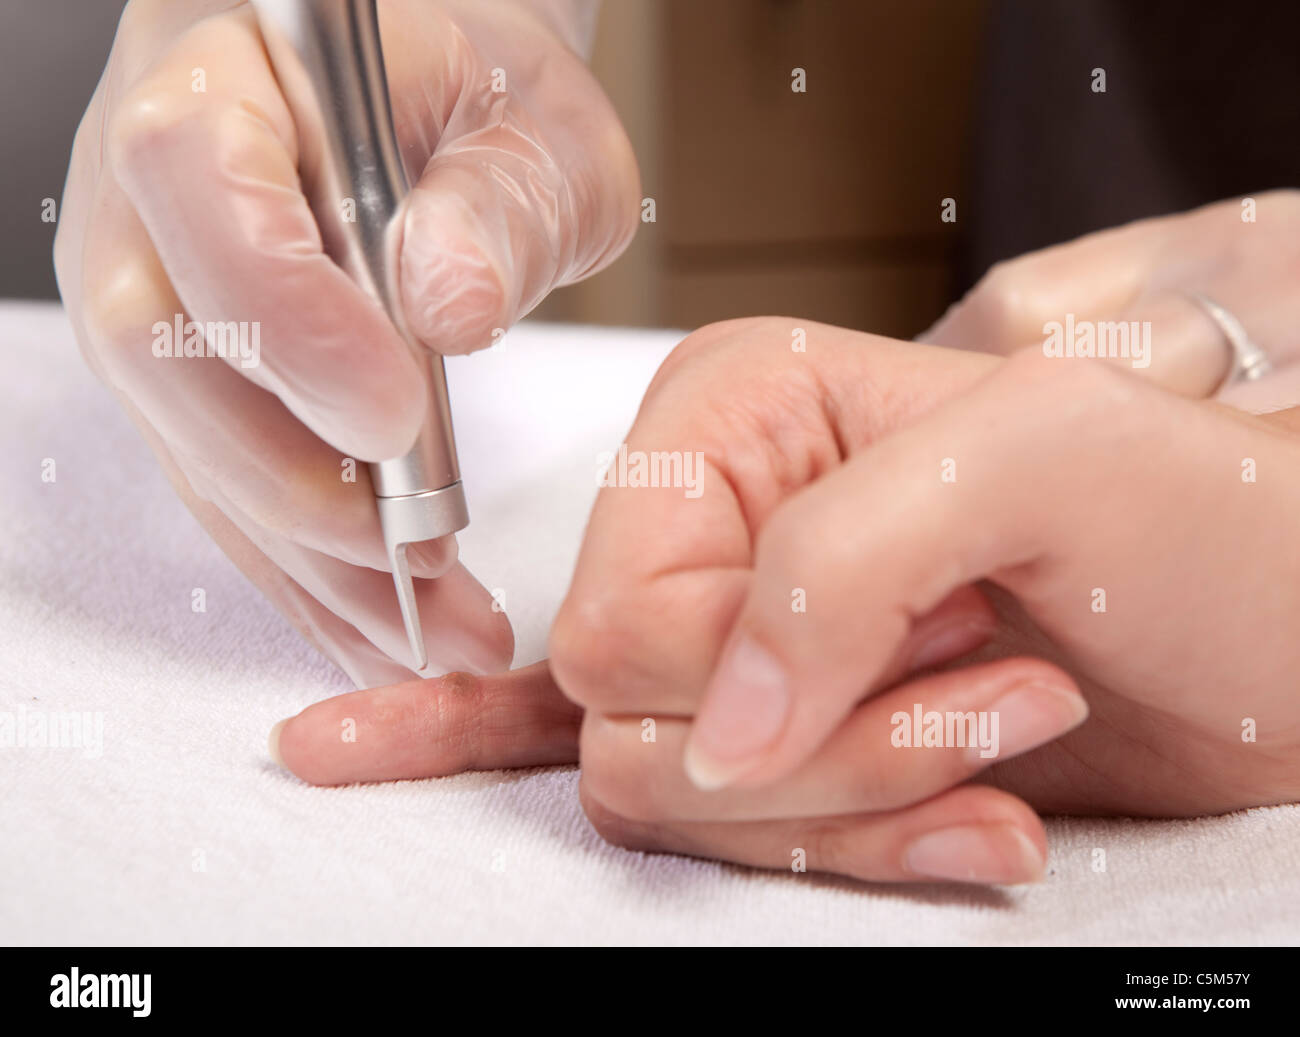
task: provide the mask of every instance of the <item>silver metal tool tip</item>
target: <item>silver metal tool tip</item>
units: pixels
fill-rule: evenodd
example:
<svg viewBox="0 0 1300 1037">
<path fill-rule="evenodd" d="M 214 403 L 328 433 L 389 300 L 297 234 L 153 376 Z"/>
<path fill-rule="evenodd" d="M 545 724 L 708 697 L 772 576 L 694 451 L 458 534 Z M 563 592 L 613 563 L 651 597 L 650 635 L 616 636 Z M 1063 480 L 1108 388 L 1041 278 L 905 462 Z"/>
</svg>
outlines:
<svg viewBox="0 0 1300 1037">
<path fill-rule="evenodd" d="M 409 563 L 406 556 L 408 543 L 397 544 L 391 551 L 390 558 L 397 595 L 409 643 L 416 662 L 414 669 L 418 672 L 424 670 L 428 664 L 428 657 Z"/>
<path fill-rule="evenodd" d="M 395 586 L 405 628 L 416 664 L 414 668 L 418 673 L 428 667 L 428 658 L 407 551 L 409 545 L 447 536 L 467 527 L 469 520 L 463 485 L 458 481 L 438 490 L 395 497 L 381 496 L 376 498 L 386 549 L 392 568 Z"/>
</svg>

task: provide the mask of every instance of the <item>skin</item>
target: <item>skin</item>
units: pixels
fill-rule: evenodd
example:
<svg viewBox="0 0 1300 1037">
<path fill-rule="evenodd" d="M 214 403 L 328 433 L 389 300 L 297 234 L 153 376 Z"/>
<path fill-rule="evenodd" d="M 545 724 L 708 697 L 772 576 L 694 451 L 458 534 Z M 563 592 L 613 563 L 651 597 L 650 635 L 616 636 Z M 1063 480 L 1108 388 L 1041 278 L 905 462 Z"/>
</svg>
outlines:
<svg viewBox="0 0 1300 1037">
<path fill-rule="evenodd" d="M 660 369 L 628 438 L 629 449 L 704 451 L 706 492 L 691 501 L 678 490 L 606 489 L 596 504 L 570 592 L 553 627 L 551 663 L 476 682 L 417 682 L 351 697 L 346 708 L 374 738 L 342 746 L 332 705 L 313 706 L 280 730 L 277 748 L 289 769 L 321 783 L 446 773 L 502 753 L 559 761 L 580 738 L 583 806 L 600 832 L 618 844 L 787 868 L 796 847 L 806 850 L 808 867 L 876 880 L 1028 881 L 1041 875 L 1046 841 L 1034 810 L 1184 816 L 1300 798 L 1300 707 L 1291 684 L 1300 656 L 1291 628 L 1300 605 L 1295 536 L 1300 494 L 1288 474 L 1300 460 L 1300 410 L 1254 415 L 1197 396 L 1223 377 L 1228 352 L 1169 296 L 1170 325 L 1156 324 L 1157 361 L 1144 371 L 1102 361 L 1049 359 L 1015 342 L 1042 256 L 1000 270 L 968 300 L 927 336 L 931 340 L 978 328 L 1006 358 L 898 342 L 803 321 L 768 318 L 711 326 L 689 337 Z M 719 777 L 687 763 L 699 742 L 725 759 L 726 737 L 753 724 L 754 699 L 730 715 L 718 663 L 748 637 L 777 662 L 791 693 L 776 734 Z M 889 716 L 919 701 L 928 709 L 997 709 L 1024 753 L 991 766 L 959 750 L 901 751 L 889 743 Z M 1230 389 L 1239 406 L 1271 407 L 1295 390 L 1285 347 L 1264 343 L 1282 368 L 1265 383 Z M 1105 285 L 1095 270 L 1115 262 L 1087 238 L 1077 245 L 1079 285 Z M 1115 250 L 1180 228 L 1157 220 L 1111 237 Z M 409 713 L 394 727 L 368 711 L 375 695 Z M 790 611 L 792 587 L 806 590 L 808 612 Z M 957 482 L 940 481 L 942 458 L 957 460 Z M 1240 314 L 1221 286 L 1196 285 Z M 807 332 L 807 353 L 790 350 L 795 326 Z M 1091 611 L 1095 587 L 1107 590 L 1107 612 Z M 1255 459 L 1257 481 L 1242 482 L 1242 458 Z M 644 718 L 656 719 L 656 740 L 642 740 Z M 566 708 L 554 681 L 586 711 Z M 1269 196 L 1293 216 L 1294 196 Z M 1195 340 L 1178 340 L 1171 329 L 1197 329 Z M 1242 740 L 1244 718 L 1254 721 L 1254 741 Z"/>
</svg>

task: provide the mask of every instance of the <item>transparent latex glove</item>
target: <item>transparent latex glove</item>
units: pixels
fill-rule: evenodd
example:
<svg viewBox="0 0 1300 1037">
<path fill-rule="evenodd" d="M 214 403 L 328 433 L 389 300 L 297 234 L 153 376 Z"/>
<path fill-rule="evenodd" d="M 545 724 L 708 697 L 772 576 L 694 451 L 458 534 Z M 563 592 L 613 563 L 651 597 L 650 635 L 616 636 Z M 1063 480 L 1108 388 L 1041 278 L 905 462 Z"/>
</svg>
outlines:
<svg viewBox="0 0 1300 1037">
<path fill-rule="evenodd" d="M 418 361 L 380 309 L 327 258 L 298 180 L 319 143 L 301 138 L 271 71 L 252 8 L 246 3 L 132 0 L 123 16 L 107 67 L 76 136 L 54 255 L 61 291 L 87 362 L 112 389 L 155 452 L 180 496 L 221 547 L 297 626 L 361 686 L 409 678 L 410 655 L 384 550 L 366 464 L 405 453 L 422 421 L 425 401 Z M 640 190 L 626 134 L 580 56 L 594 9 L 576 0 L 380 0 L 380 19 L 397 132 L 412 185 L 400 254 L 400 290 L 407 322 L 422 346 L 441 353 L 466 352 L 492 344 L 494 329 L 508 327 L 556 286 L 583 278 L 613 261 L 633 234 Z M 411 550 L 432 668 L 483 671 L 505 668 L 513 655 L 512 631 L 484 588 L 457 562 L 454 537 Z M 178 317 L 195 322 L 249 322 L 244 352 L 229 359 L 157 357 Z M 252 365 L 252 322 L 258 322 L 257 363 Z"/>
</svg>

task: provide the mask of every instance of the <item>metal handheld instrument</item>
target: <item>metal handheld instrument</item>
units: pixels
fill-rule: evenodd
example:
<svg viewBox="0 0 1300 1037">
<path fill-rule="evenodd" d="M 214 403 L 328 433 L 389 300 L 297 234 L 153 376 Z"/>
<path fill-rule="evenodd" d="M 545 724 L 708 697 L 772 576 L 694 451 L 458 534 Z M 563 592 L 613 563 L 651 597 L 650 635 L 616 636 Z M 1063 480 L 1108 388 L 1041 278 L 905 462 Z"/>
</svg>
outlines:
<svg viewBox="0 0 1300 1037">
<path fill-rule="evenodd" d="M 311 182 L 304 185 L 327 255 L 380 304 L 416 354 L 427 360 L 429 395 L 426 421 L 413 447 L 405 456 L 369 465 L 380 521 L 405 626 L 418 669 L 425 669 L 428 659 L 406 552 L 407 545 L 448 535 L 468 525 L 468 513 L 459 470 L 442 359 L 414 344 L 403 320 L 397 281 L 397 254 L 402 206 L 409 189 L 394 130 L 375 0 L 253 0 L 273 69 L 300 131 L 302 148 L 321 148 L 301 155 L 300 166 L 311 171 Z M 355 220 L 344 215 L 352 207 Z"/>
</svg>

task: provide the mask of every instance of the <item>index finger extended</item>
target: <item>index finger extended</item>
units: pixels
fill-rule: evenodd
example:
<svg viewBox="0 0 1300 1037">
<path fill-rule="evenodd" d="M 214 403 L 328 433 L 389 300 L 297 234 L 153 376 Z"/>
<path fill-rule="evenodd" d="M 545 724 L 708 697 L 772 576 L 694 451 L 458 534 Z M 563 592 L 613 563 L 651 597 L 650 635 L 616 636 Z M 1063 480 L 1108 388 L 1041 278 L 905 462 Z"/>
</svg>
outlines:
<svg viewBox="0 0 1300 1037">
<path fill-rule="evenodd" d="M 320 786 L 445 776 L 467 770 L 487 770 L 576 762 L 582 711 L 564 698 L 553 682 L 545 661 L 509 672 L 487 676 L 454 673 L 432 679 L 414 679 L 383 687 L 352 692 L 316 703 L 272 728 L 268 747 L 272 758 L 301 779 Z"/>
</svg>

